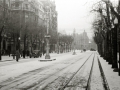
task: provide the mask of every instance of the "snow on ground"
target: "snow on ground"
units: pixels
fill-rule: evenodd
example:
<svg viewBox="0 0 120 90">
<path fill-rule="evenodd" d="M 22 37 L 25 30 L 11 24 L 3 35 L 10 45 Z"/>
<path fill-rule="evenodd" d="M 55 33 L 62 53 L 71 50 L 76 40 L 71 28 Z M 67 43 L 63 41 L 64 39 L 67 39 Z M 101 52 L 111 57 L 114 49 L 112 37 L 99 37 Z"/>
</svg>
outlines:
<svg viewBox="0 0 120 90">
<path fill-rule="evenodd" d="M 39 60 L 43 58 L 44 58 L 46 57 L 39 58 L 35 58 L 34 60 L 22 63 L 18 63 L 22 60 L 18 60 L 20 61 L 16 64 L 13 64 L 0 67 L 0 82 L 1 82 L 8 79 L 13 79 L 18 76 L 24 73 L 26 73 L 33 70 L 47 66 L 61 61 L 61 60 L 65 60 L 67 58 L 68 59 L 74 57 L 76 57 L 76 55 L 72 55 L 73 52 L 69 52 L 69 53 L 56 54 L 54 53 L 50 54 L 51 58 L 56 58 L 56 60 L 54 61 L 40 62 Z M 83 54 L 79 52 L 81 51 L 75 51 L 77 52 L 77 55 Z M 1 61 L 0 63 L 2 63 Z"/>
<path fill-rule="evenodd" d="M 118 72 L 113 72 L 113 69 L 111 68 L 112 66 L 107 63 L 106 60 L 102 59 L 104 58 L 99 57 L 103 70 L 107 80 L 108 84 L 110 88 L 110 90 L 120 90 L 120 76 L 118 76 Z"/>
<path fill-rule="evenodd" d="M 2 60 L 0 61 L 7 60 L 13 60 L 13 57 L 12 56 L 8 57 L 10 56 L 2 56 Z"/>
<path fill-rule="evenodd" d="M 91 83 L 90 87 L 91 89 L 89 90 L 104 90 L 103 83 L 101 76 L 101 75 L 98 63 L 97 54 L 94 59 L 93 72 L 92 71 Z"/>
</svg>

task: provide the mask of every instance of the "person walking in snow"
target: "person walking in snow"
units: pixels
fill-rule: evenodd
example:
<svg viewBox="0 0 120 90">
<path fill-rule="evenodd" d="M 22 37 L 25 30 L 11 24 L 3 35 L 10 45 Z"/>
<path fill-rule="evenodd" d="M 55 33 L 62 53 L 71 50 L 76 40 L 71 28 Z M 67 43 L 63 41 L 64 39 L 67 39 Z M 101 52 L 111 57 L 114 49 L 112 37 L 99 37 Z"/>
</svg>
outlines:
<svg viewBox="0 0 120 90">
<path fill-rule="evenodd" d="M 19 50 L 18 49 L 16 52 L 16 60 L 18 63 L 20 56 Z"/>
</svg>

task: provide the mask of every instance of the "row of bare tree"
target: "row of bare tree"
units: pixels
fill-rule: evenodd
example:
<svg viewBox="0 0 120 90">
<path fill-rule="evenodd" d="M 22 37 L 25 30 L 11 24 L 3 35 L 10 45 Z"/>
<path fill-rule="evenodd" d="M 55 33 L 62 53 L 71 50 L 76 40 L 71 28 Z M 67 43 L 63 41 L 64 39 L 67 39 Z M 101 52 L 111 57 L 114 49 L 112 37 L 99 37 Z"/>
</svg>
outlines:
<svg viewBox="0 0 120 90">
<path fill-rule="evenodd" d="M 98 51 L 101 56 L 110 64 L 112 65 L 112 68 L 114 68 L 114 71 L 119 71 L 119 76 L 120 74 L 120 62 L 118 64 L 117 52 L 119 53 L 119 57 L 120 55 L 119 50 L 120 52 L 120 38 L 119 40 L 120 34 L 120 0 L 117 1 L 119 2 L 115 2 L 117 3 L 113 5 L 113 3 L 109 0 L 101 0 L 101 1 L 95 4 L 94 5 L 92 11 L 92 12 L 96 13 L 97 11 L 97 17 L 94 21 L 93 23 L 94 35 L 95 33 L 94 38 L 94 40 L 96 43 L 98 47 Z M 120 60 L 120 58 L 118 59 Z"/>
<path fill-rule="evenodd" d="M 73 40 L 74 40 L 72 35 L 68 35 L 64 34 L 62 36 L 59 32 L 59 36 L 58 43 L 61 48 L 59 51 L 62 53 L 63 52 L 68 52 L 72 50 L 72 48 Z"/>
</svg>

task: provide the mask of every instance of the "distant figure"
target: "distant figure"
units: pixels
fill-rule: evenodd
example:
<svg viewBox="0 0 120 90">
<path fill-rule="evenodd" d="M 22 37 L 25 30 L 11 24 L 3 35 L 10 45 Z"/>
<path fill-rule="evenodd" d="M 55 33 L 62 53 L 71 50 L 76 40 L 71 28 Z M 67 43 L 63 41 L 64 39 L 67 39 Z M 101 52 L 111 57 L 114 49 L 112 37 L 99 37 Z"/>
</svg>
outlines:
<svg viewBox="0 0 120 90">
<path fill-rule="evenodd" d="M 27 57 L 29 57 L 29 50 L 27 50 Z"/>
<path fill-rule="evenodd" d="M 3 56 L 5 52 L 3 48 L 2 53 Z"/>
<path fill-rule="evenodd" d="M 32 57 L 32 53 L 30 51 L 30 56 L 29 54 L 30 58 Z"/>
<path fill-rule="evenodd" d="M 23 58 L 25 58 L 25 50 L 21 51 L 23 52 Z"/>
<path fill-rule="evenodd" d="M 8 49 L 9 58 L 10 56 L 11 51 L 9 50 Z"/>
<path fill-rule="evenodd" d="M 16 52 L 16 60 L 18 63 L 20 56 L 19 50 L 18 49 Z"/>
<path fill-rule="evenodd" d="M 43 52 L 43 57 L 46 52 L 45 49 Z"/>
<path fill-rule="evenodd" d="M 22 50 L 21 48 L 20 52 L 21 58 L 23 55 Z"/>
</svg>

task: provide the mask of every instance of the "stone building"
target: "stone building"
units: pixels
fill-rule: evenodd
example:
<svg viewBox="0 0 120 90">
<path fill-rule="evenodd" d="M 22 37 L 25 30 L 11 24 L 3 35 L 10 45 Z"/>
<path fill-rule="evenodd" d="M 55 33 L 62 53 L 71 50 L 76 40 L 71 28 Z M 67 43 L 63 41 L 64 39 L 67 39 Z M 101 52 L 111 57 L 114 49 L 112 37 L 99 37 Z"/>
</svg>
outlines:
<svg viewBox="0 0 120 90">
<path fill-rule="evenodd" d="M 50 13 L 49 18 L 49 30 L 52 30 L 49 32 L 56 34 L 57 32 L 57 13 L 55 3 L 54 1 L 46 0 L 0 0 L 0 8 L 1 6 L 5 10 L 3 11 L 0 10 L 0 15 L 1 13 L 1 12 L 6 14 L 6 11 L 5 13 L 6 9 L 8 11 L 7 13 L 9 21 L 6 21 L 7 22 L 6 27 L 9 26 L 8 23 L 9 22 L 11 24 L 11 28 L 10 29 L 14 33 L 9 32 L 10 30 L 6 30 L 10 28 L 7 28 L 5 31 L 7 32 L 3 35 L 4 37 L 1 43 L 1 47 L 5 47 L 2 49 L 7 50 L 15 51 L 13 50 L 15 49 L 24 49 L 25 47 L 30 50 L 33 49 L 38 49 L 42 48 L 42 41 L 44 44 L 44 35 L 46 32 L 47 25 L 46 18 L 47 6 L 50 6 L 49 11 L 53 12 L 55 13 Z M 33 38 L 31 39 L 32 41 L 34 37 L 35 39 L 33 44 L 32 42 L 31 44 L 30 37 Z M 15 40 L 13 37 L 13 36 L 17 38 Z M 26 37 L 25 41 L 24 38 L 25 36 Z M 0 20 L 0 24 L 2 23 Z M 28 37 L 29 35 L 29 38 L 27 38 Z M 1 14 L 0 16 L 1 18 Z M 11 19 L 11 23 L 10 21 Z M 24 44 L 25 42 L 25 46 Z M 34 36 L 33 35 L 34 33 Z"/>
<path fill-rule="evenodd" d="M 75 34 L 75 43 L 76 45 L 75 46 L 77 50 L 84 50 L 82 49 L 90 50 L 92 48 L 96 50 L 97 50 L 97 47 L 94 41 L 95 40 L 89 39 L 89 38 L 86 31 L 84 29 L 84 32 L 80 34 Z"/>
<path fill-rule="evenodd" d="M 75 35 L 75 39 L 76 49 L 80 50 L 84 49 L 88 49 L 89 47 L 89 39 L 86 32 L 85 33 L 85 29 L 84 32 L 81 34 L 77 34 Z"/>
</svg>

